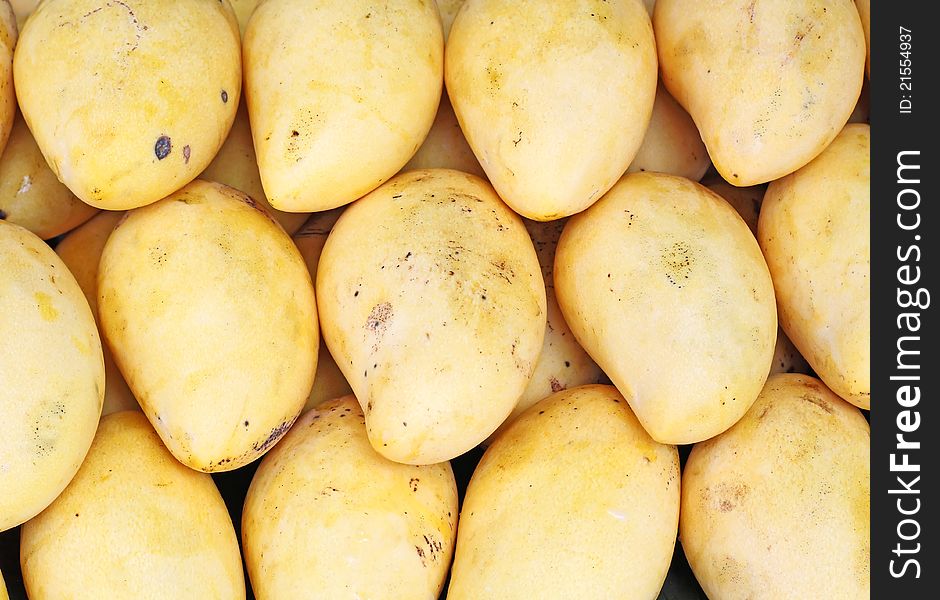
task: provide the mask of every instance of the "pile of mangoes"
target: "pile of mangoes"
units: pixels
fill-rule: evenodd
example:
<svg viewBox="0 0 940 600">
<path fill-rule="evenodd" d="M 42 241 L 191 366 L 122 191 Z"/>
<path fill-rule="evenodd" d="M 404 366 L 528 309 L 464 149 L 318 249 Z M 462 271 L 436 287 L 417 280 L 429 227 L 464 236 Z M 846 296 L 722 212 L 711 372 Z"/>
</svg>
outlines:
<svg viewBox="0 0 940 600">
<path fill-rule="evenodd" d="M 869 424 L 869 289 L 870 137 L 865 90 L 869 0 L 524 0 L 0 0 L 0 531 L 18 527 L 21 575 L 30 598 L 409 599 L 506 599 L 655 599 L 660 593 L 679 539 L 700 586 L 711 600 L 869 597 Z M 253 473 L 237 529 L 212 475 L 239 469 Z M 486 449 L 461 499 L 450 462 L 483 445 Z"/>
</svg>

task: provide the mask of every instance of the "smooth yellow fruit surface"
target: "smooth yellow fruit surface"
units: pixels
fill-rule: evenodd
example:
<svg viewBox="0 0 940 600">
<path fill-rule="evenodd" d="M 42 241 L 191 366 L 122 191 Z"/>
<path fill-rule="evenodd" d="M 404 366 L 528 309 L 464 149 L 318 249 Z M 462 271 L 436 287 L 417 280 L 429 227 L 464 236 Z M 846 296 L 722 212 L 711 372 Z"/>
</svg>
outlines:
<svg viewBox="0 0 940 600">
<path fill-rule="evenodd" d="M 74 277 L 52 249 L 36 236 L 21 227 L 0 221 L 0 308 L 0 421 L 3 425 L 0 448 L 0 532 L 12 528 L 35 516 L 55 499 L 76 473 L 92 441 L 101 410 L 105 383 L 101 345 L 93 315 Z"/>
<path fill-rule="evenodd" d="M 247 110 L 243 101 L 240 105 L 231 129 L 226 140 L 213 160 L 200 177 L 203 179 L 224 184 L 244 192 L 274 216 L 287 233 L 293 235 L 310 216 L 305 213 L 292 213 L 279 211 L 271 207 L 264 192 L 258 167 Z"/>
<path fill-rule="evenodd" d="M 700 180 L 710 165 L 710 161 L 705 146 L 695 125 L 691 118 L 662 85 L 658 85 L 650 122 L 642 143 L 626 172 L 660 172 L 684 177 L 696 181 Z"/>
<path fill-rule="evenodd" d="M 779 307 L 781 326 L 815 371 L 832 391 L 860 408 L 870 409 L 870 314 L 870 126 L 851 123 L 817 159 L 795 173 L 771 184 L 764 198 L 758 228 L 758 237 L 773 279 Z"/>
<path fill-rule="evenodd" d="M 429 168 L 446 168 L 458 170 L 485 178 L 486 175 L 465 138 L 449 100 L 445 91 L 442 96 L 437 115 L 429 133 L 420 148 L 403 168 L 403 170 L 411 170 Z"/>
<path fill-rule="evenodd" d="M 306 264 L 312 280 L 316 280 L 317 268 L 324 244 L 334 224 L 344 209 L 338 208 L 313 214 L 310 218 L 293 237 L 294 241 Z M 318 352 L 317 368 L 313 386 L 304 407 L 304 412 L 325 401 L 352 394 L 352 390 L 321 337 Z"/>
<path fill-rule="evenodd" d="M 440 17 L 433 2 L 425 0 L 402 0 L 380 3 L 369 0 L 267 0 L 256 8 L 245 33 L 244 52 L 247 102 L 260 172 L 269 203 L 279 210 L 294 212 L 320 211 L 344 205 L 363 196 L 397 173 L 421 145 L 433 122 L 442 90 L 443 42 Z"/>
<path fill-rule="evenodd" d="M 318 330 L 313 288 L 304 262 L 293 243 L 276 222 L 243 193 L 223 185 L 197 180 L 164 200 L 130 213 L 112 232 L 101 257 L 98 278 L 98 305 L 102 328 L 116 362 L 154 428 L 177 459 L 192 468 L 209 472 L 235 469 L 257 459 L 280 439 L 298 415 L 311 388 L 317 360 Z"/>
<path fill-rule="evenodd" d="M 24 25 L 14 57 L 14 73 L 20 109 L 52 171 L 80 200 L 102 209 L 123 210 L 148 205 L 176 191 L 200 174 L 219 150 L 231 126 L 239 100 L 241 84 L 241 65 L 238 26 L 229 2 L 210 0 L 179 1 L 175 0 L 44 0 Z"/>
<path fill-rule="evenodd" d="M 13 10 L 18 28 L 22 29 L 22 27 L 28 17 L 35 9 L 41 0 L 8 0 Z"/>
<path fill-rule="evenodd" d="M 9 139 L 0 159 L 0 218 L 24 227 L 44 239 L 50 239 L 73 229 L 93 216 L 98 210 L 76 198 L 67 187 L 60 183 L 48 166 L 23 119 L 18 115 L 13 124 Z"/>
<path fill-rule="evenodd" d="M 777 327 L 773 283 L 754 236 L 731 206 L 713 192 L 686 179 L 662 174 L 639 173 L 626 176 L 599 203 L 568 221 L 556 251 L 554 274 L 555 292 L 562 312 L 575 337 L 624 395 L 637 417 L 654 439 L 664 443 L 690 443 L 706 439 L 727 429 L 742 416 L 757 397 L 770 370 Z"/>
<path fill-rule="evenodd" d="M 447 43 L 445 73 L 448 94 L 466 138 L 499 196 L 519 214 L 538 221 L 552 220 L 579 212 L 600 198 L 623 174 L 640 148 L 653 108 L 657 77 L 657 61 L 652 29 L 647 13 L 637 0 L 559 0 L 539 3 L 510 0 L 467 0 L 457 15 Z"/>
<path fill-rule="evenodd" d="M 378 452 L 389 459 L 414 464 L 438 463 L 459 456 L 483 441 L 509 415 L 532 375 L 543 341 L 546 319 L 545 288 L 535 250 L 520 218 L 511 211 L 484 180 L 461 172 L 442 169 L 404 172 L 344 211 L 326 242 L 318 265 L 317 286 L 323 339 L 364 408 L 370 441 Z"/>
<path fill-rule="evenodd" d="M 614 387 L 593 385 L 558 392 L 529 409 L 490 445 L 473 474 L 461 511 L 456 554 L 448 594 L 449 600 L 528 600 L 538 598 L 570 598 L 654 600 L 661 590 L 673 554 L 679 517 L 680 487 L 679 457 L 675 447 L 657 443 L 650 438 Z"/>
<path fill-rule="evenodd" d="M 555 297 L 553 271 L 556 246 L 565 224 L 564 220 L 541 222 L 526 220 L 525 224 L 535 246 L 545 283 L 547 302 L 547 323 L 543 345 L 532 376 L 511 414 L 488 440 L 489 442 L 504 430 L 522 413 L 537 402 L 559 391 L 587 384 L 598 383 L 603 375 L 599 367 L 578 343 L 564 319 Z"/>
<path fill-rule="evenodd" d="M 326 402 L 304 414 L 288 434 L 263 460 L 254 477 L 245 502 L 242 527 L 246 563 L 254 592 L 259 600 L 309 597 L 314 589 L 314 596 L 335 600 L 365 598 L 437 600 L 449 569 L 455 541 L 458 509 L 456 484 L 449 462 L 425 466 L 402 465 L 383 458 L 370 446 L 362 410 L 353 395 Z"/>
<path fill-rule="evenodd" d="M 704 185 L 727 201 L 738 213 L 746 223 L 756 237 L 759 216 L 762 202 L 767 186 L 763 185 L 744 187 L 738 187 L 730 184 L 719 177 L 714 180 L 703 182 Z"/>
<path fill-rule="evenodd" d="M 254 11 L 263 0 L 229 0 L 236 16 L 241 34 L 244 35 L 248 22 Z"/>
<path fill-rule="evenodd" d="M 768 600 L 818 598 L 851 600 L 870 597 L 870 428 L 859 410 L 837 397 L 814 377 L 787 374 L 772 376 L 748 413 L 728 431 L 694 447 L 683 471 L 680 534 L 686 558 L 709 598 L 760 598 Z"/>
<path fill-rule="evenodd" d="M 144 416 L 138 411 L 125 411 L 104 417 L 85 462 L 72 482 L 48 509 L 22 527 L 20 561 L 29 598 L 35 600 L 70 598 L 77 600 L 106 598 L 245 599 L 244 579 L 235 530 L 221 495 L 209 475 L 186 468 L 169 453 Z"/>
<path fill-rule="evenodd" d="M 104 247 L 112 231 L 125 214 L 121 212 L 103 211 L 70 233 L 57 244 L 56 252 L 75 277 L 84 294 L 100 328 L 100 321 L 98 317 L 97 281 L 99 264 Z M 102 343 L 105 371 L 105 391 L 102 412 L 105 415 L 124 410 L 139 410 L 139 406 L 118 368 L 106 343 Z"/>
<path fill-rule="evenodd" d="M 714 166 L 725 180 L 740 187 L 773 181 L 802 167 L 826 148 L 844 126 L 858 98 L 864 76 L 865 40 L 858 13 L 849 1 L 787 0 L 732 0 L 721 2 L 702 0 L 657 0 L 653 17 L 662 81 L 676 100 L 688 111 L 700 130 Z"/>
<path fill-rule="evenodd" d="M 436 0 L 442 20 L 444 38 L 446 43 L 452 25 L 457 13 L 466 0 Z"/>
</svg>

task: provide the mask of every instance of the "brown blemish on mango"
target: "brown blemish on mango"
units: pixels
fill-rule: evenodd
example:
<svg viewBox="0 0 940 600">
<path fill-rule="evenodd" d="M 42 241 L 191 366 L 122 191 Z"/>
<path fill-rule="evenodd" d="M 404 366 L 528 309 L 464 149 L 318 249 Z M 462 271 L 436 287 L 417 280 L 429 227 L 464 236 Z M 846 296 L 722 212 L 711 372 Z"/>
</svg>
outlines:
<svg viewBox="0 0 940 600">
<path fill-rule="evenodd" d="M 723 482 L 711 487 L 707 487 L 703 490 L 702 495 L 703 504 L 713 509 L 724 513 L 732 511 L 736 509 L 746 497 L 750 491 L 748 486 L 743 483 L 729 483 Z"/>
<path fill-rule="evenodd" d="M 378 335 L 382 334 L 387 326 L 387 322 L 393 317 L 393 306 L 388 302 L 384 302 L 374 306 L 367 319 L 365 327 Z"/>
</svg>

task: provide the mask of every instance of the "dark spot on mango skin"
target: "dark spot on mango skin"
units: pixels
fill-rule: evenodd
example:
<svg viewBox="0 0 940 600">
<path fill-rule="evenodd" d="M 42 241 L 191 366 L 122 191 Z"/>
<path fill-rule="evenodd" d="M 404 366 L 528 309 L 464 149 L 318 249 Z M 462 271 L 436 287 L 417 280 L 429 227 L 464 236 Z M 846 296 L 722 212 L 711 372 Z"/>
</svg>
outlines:
<svg viewBox="0 0 940 600">
<path fill-rule="evenodd" d="M 191 154 L 191 150 L 189 145 L 185 145 L 182 152 L 183 154 L 184 160 L 184 164 L 188 164 L 190 159 Z"/>
<path fill-rule="evenodd" d="M 550 377 L 550 381 L 551 391 L 557 393 L 567 388 L 554 377 Z"/>
<path fill-rule="evenodd" d="M 0 220 L 5 220 L 7 217 L 7 213 L 1 209 L 0 210 Z"/>
<path fill-rule="evenodd" d="M 265 452 L 277 442 L 290 428 L 293 423 L 294 419 L 290 419 L 283 422 L 271 430 L 268 436 L 262 441 L 256 442 L 252 445 L 252 449 L 257 452 L 261 453 Z"/>
<path fill-rule="evenodd" d="M 750 490 L 746 484 L 738 483 L 723 483 L 707 487 L 702 492 L 702 496 L 703 504 L 715 508 L 721 512 L 729 512 L 735 509 L 744 499 L 748 494 Z"/>
<path fill-rule="evenodd" d="M 800 398 L 803 400 L 819 407 L 827 413 L 829 414 L 833 414 L 833 410 L 831 406 L 821 398 L 814 396 L 811 394 L 805 394 Z"/>
<path fill-rule="evenodd" d="M 156 141 L 154 148 L 155 155 L 158 160 L 162 160 L 168 156 L 172 149 L 172 145 L 170 137 L 164 135 L 159 137 Z"/>
<path fill-rule="evenodd" d="M 367 319 L 366 324 L 366 328 L 374 332 L 380 332 L 384 330 L 388 321 L 393 316 L 393 308 L 390 303 L 384 302 L 374 306 Z"/>
<path fill-rule="evenodd" d="M 222 90 L 221 93 L 221 99 L 223 103 L 227 103 L 228 101 L 228 94 L 226 90 Z"/>
</svg>

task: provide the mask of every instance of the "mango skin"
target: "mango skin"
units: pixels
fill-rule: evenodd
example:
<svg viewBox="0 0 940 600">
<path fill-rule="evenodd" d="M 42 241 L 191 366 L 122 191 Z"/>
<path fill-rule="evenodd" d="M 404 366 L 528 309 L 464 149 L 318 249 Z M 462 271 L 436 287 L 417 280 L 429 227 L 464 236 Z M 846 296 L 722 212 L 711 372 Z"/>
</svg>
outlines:
<svg viewBox="0 0 940 600">
<path fill-rule="evenodd" d="M 9 596 L 8 596 L 6 587 L 1 571 L 0 574 L 0 600 L 9 600 Z"/>
<path fill-rule="evenodd" d="M 604 375 L 598 366 L 578 343 L 564 319 L 555 296 L 553 273 L 555 250 L 566 221 L 562 219 L 550 222 L 524 221 L 535 246 L 545 283 L 547 302 L 547 323 L 543 345 L 532 376 L 510 415 L 487 440 L 489 444 L 520 415 L 537 402 L 561 390 L 600 382 Z"/>
<path fill-rule="evenodd" d="M 397 173 L 421 145 L 434 119 L 442 89 L 443 41 L 440 17 L 434 4 L 427 0 L 401 0 L 376 4 L 371 0 L 267 0 L 256 8 L 245 33 L 244 52 L 247 103 L 263 186 L 271 206 L 286 212 L 313 212 L 338 207 L 362 197 Z"/>
<path fill-rule="evenodd" d="M 698 181 L 704 176 L 710 164 L 708 154 L 697 128 L 691 118 L 660 83 L 657 89 L 650 122 L 642 143 L 633 160 L 627 169 L 627 173 L 642 172 L 660 172 L 679 176 Z"/>
<path fill-rule="evenodd" d="M 193 469 L 209 472 L 233 470 L 258 458 L 280 439 L 298 415 L 311 388 L 317 360 L 318 332 L 316 308 L 312 284 L 300 253 L 278 224 L 243 193 L 223 185 L 197 180 L 164 200 L 130 213 L 113 231 L 102 254 L 98 277 L 98 302 L 101 325 L 116 362 L 151 423 L 176 458 Z"/>
<path fill-rule="evenodd" d="M 314 213 L 293 237 L 294 242 L 306 263 L 312 281 L 316 280 L 317 268 L 322 250 L 330 231 L 344 209 L 340 207 L 329 211 Z M 322 337 L 319 345 L 317 367 L 313 386 L 304 407 L 304 412 L 327 400 L 335 399 L 351 394 L 352 389 L 330 353 Z"/>
<path fill-rule="evenodd" d="M 99 335 L 101 330 L 98 314 L 97 281 L 100 258 L 111 232 L 124 216 L 124 212 L 103 211 L 71 232 L 56 245 L 56 252 L 74 276 L 82 290 L 99 326 Z M 137 402 L 114 361 L 112 354 L 106 343 L 102 342 L 102 346 L 105 369 L 105 391 L 102 412 L 102 416 L 125 410 L 140 410 Z"/>
<path fill-rule="evenodd" d="M 11 529 L 36 515 L 55 499 L 76 473 L 91 444 L 101 411 L 105 382 L 101 344 L 91 310 L 74 278 L 60 259 L 42 240 L 21 227 L 0 221 L 0 256 L 4 257 L 0 274 L 0 382 L 0 417 L 4 430 L 0 440 L 0 531 Z"/>
<path fill-rule="evenodd" d="M 758 238 L 775 284 L 781 326 L 815 371 L 832 391 L 860 408 L 869 409 L 871 389 L 870 372 L 870 210 L 870 126 L 850 123 L 819 157 L 795 173 L 772 183 L 765 194 L 758 225 Z"/>
<path fill-rule="evenodd" d="M 444 40 L 446 44 L 454 19 L 465 0 L 436 0 L 437 5 L 441 16 L 443 28 Z"/>
<path fill-rule="evenodd" d="M 446 93 L 444 92 L 433 124 L 423 143 L 402 170 L 413 170 L 431 168 L 445 168 L 457 170 L 472 174 L 485 179 L 486 175 L 465 138 Z"/>
<path fill-rule="evenodd" d="M 7 0 L 0 0 L 0 153 L 5 148 L 13 126 L 14 117 L 17 107 L 14 86 L 13 57 L 18 36 L 17 19 L 11 6 Z"/>
<path fill-rule="evenodd" d="M 199 178 L 224 184 L 246 193 L 273 216 L 289 235 L 293 235 L 310 216 L 305 213 L 293 213 L 278 211 L 271 206 L 265 195 L 258 168 L 247 110 L 244 101 L 239 106 L 234 122 L 224 143 L 210 164 Z"/>
<path fill-rule="evenodd" d="M 17 28 L 22 29 L 23 25 L 28 17 L 35 9 L 41 0 L 9 0 L 9 4 L 11 5 L 16 20 Z"/>
<path fill-rule="evenodd" d="M 696 576 L 709 598 L 765 598 L 771 600 L 815 598 L 852 599 L 870 597 L 870 428 L 859 410 L 836 396 L 816 379 L 805 375 L 785 374 L 772 376 L 748 413 L 727 432 L 694 446 L 683 471 L 680 535 L 685 553 Z M 807 552 L 812 553 L 812 569 L 807 564 Z"/>
<path fill-rule="evenodd" d="M 403 173 L 346 209 L 327 239 L 318 265 L 317 286 L 323 339 L 365 410 L 369 438 L 377 451 L 388 459 L 413 464 L 429 464 L 452 459 L 479 444 L 507 418 L 530 379 L 543 342 L 546 319 L 546 295 L 537 256 L 520 218 L 505 205 L 486 182 L 471 175 L 441 168 Z"/>
<path fill-rule="evenodd" d="M 229 3 L 216 0 L 130 0 L 103 2 L 99 0 L 44 0 L 26 22 L 13 60 L 17 99 L 23 115 L 52 171 L 80 200 L 102 209 L 125 210 L 150 204 L 178 190 L 201 173 L 219 150 L 233 121 L 241 90 L 241 67 L 238 25 Z"/>
<path fill-rule="evenodd" d="M 772 181 L 797 170 L 823 151 L 839 132 L 853 110 L 864 79 L 865 39 L 857 11 L 849 1 L 792 0 L 765 2 L 738 0 L 717 3 L 700 0 L 657 0 L 653 20 L 663 83 L 696 122 L 714 165 L 723 178 L 736 186 L 749 186 Z"/>
<path fill-rule="evenodd" d="M 8 221 L 25 227 L 43 239 L 49 239 L 70 231 L 98 213 L 97 209 L 78 200 L 67 187 L 60 183 L 50 169 L 21 116 L 16 116 L 7 144 L 0 159 L 0 217 Z"/>
<path fill-rule="evenodd" d="M 556 296 L 564 316 L 575 337 L 619 389 L 652 438 L 663 443 L 691 443 L 717 435 L 738 420 L 756 399 L 770 370 L 777 327 L 773 282 L 756 240 L 734 209 L 713 192 L 689 180 L 662 174 L 641 173 L 626 175 L 603 199 L 583 213 L 569 219 L 556 249 L 554 279 Z"/>
<path fill-rule="evenodd" d="M 68 488 L 48 509 L 22 527 L 21 562 L 28 596 L 35 600 L 62 598 L 86 599 L 101 598 L 218 598 L 245 599 L 245 586 L 236 534 L 225 505 L 210 476 L 190 470 L 175 460 L 140 411 L 119 412 L 103 418 L 87 459 Z"/>
<path fill-rule="evenodd" d="M 777 337 L 770 375 L 781 373 L 792 373 L 809 374 L 811 371 L 808 363 L 782 329 L 778 330 Z"/>
<path fill-rule="evenodd" d="M 363 412 L 353 395 L 328 401 L 304 414 L 282 441 L 262 461 L 247 493 L 242 521 L 246 565 L 258 600 L 308 597 L 312 589 L 319 597 L 339 600 L 365 598 L 436 600 L 440 594 L 453 556 L 458 510 L 456 483 L 449 462 L 417 467 L 388 461 L 373 450 L 367 437 Z M 378 563 L 387 568 L 367 568 Z"/>
<path fill-rule="evenodd" d="M 588 598 L 654 600 L 661 590 L 673 554 L 679 517 L 680 482 L 679 459 L 676 447 L 656 443 L 646 433 L 615 387 L 591 385 L 558 392 L 529 409 L 489 447 L 474 472 L 464 499 L 448 598 L 452 600 L 526 600 L 536 598 Z"/>
<path fill-rule="evenodd" d="M 703 182 L 704 185 L 727 201 L 738 213 L 755 236 L 757 235 L 757 228 L 761 206 L 766 189 L 764 185 L 741 187 L 735 186 L 725 181 L 719 178 Z"/>
<path fill-rule="evenodd" d="M 263 0 L 229 0 L 234 12 L 235 13 L 241 35 L 244 36 L 247 25 L 254 11 Z"/>
<path fill-rule="evenodd" d="M 504 201 L 522 216 L 539 221 L 553 220 L 582 211 L 601 197 L 623 174 L 640 148 L 653 108 L 657 77 L 656 49 L 649 17 L 637 0 L 558 0 L 548 3 L 519 2 L 514 0 L 467 0 L 457 14 L 448 40 L 445 58 L 446 88 L 463 132 L 493 186 Z M 591 110 L 573 110 L 588 105 Z"/>
</svg>

